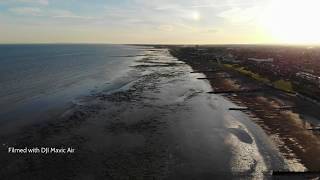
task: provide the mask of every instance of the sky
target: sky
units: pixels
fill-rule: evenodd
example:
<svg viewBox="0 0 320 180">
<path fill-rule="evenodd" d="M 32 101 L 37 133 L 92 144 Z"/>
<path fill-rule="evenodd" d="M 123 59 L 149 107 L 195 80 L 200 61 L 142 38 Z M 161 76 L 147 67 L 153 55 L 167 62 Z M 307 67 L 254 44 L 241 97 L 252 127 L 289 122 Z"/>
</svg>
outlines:
<svg viewBox="0 0 320 180">
<path fill-rule="evenodd" d="M 310 43 L 315 44 L 320 43 L 320 28 L 319 21 L 320 15 L 317 9 L 320 5 L 319 0 L 89 0 L 0 0 L 0 43 L 121 43 L 183 44 L 247 44 Z"/>
</svg>

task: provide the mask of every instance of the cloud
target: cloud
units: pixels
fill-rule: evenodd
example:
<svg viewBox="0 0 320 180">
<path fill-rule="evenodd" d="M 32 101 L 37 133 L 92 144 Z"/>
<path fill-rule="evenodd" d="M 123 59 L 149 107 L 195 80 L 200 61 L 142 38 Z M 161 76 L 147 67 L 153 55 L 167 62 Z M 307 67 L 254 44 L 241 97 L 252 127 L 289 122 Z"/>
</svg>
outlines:
<svg viewBox="0 0 320 180">
<path fill-rule="evenodd" d="M 41 16 L 42 12 L 43 11 L 39 8 L 33 7 L 16 7 L 18 8 L 13 8 L 9 9 L 10 12 L 20 15 L 26 15 L 37 16 Z"/>
<path fill-rule="evenodd" d="M 256 19 L 258 16 L 261 9 L 257 7 L 253 7 L 245 8 L 234 7 L 234 8 L 229 9 L 222 12 L 217 15 L 217 16 L 225 19 L 231 22 L 232 23 L 247 23 L 252 21 Z"/>
<path fill-rule="evenodd" d="M 174 27 L 171 25 L 161 25 L 157 28 L 161 31 L 165 31 L 170 32 L 174 30 Z"/>
<path fill-rule="evenodd" d="M 47 26 L 54 27 L 51 33 L 55 33 L 54 28 L 59 29 L 64 29 L 69 28 L 75 31 L 98 32 L 104 37 L 108 34 L 112 37 L 117 37 L 113 34 L 118 34 L 123 39 L 122 35 L 126 35 L 129 38 L 136 38 L 135 40 L 139 41 L 138 37 L 149 41 L 165 39 L 172 41 L 179 40 L 184 42 L 191 41 L 196 42 L 214 40 L 220 41 L 224 38 L 231 39 L 238 34 L 244 35 L 247 34 L 251 35 L 256 16 L 259 12 L 259 7 L 264 7 L 262 3 L 271 0 L 173 0 L 125 0 L 121 1 L 115 0 L 98 0 L 94 1 L 80 0 L 56 0 L 52 1 L 44 0 L 0 0 L 2 6 L 10 10 L 1 12 L 7 20 L 8 24 L 13 23 L 21 26 L 26 25 L 34 27 L 35 25 L 40 30 Z"/>
<path fill-rule="evenodd" d="M 49 1 L 47 0 L 16 0 L 17 2 L 28 3 L 39 4 L 44 5 L 48 5 L 49 3 Z"/>
<path fill-rule="evenodd" d="M 0 3 L 13 4 L 11 3 L 17 4 L 15 3 L 25 4 L 40 5 L 46 6 L 49 5 L 49 0 L 0 0 Z"/>
<path fill-rule="evenodd" d="M 80 19 L 84 20 L 97 19 L 96 17 L 86 16 L 78 15 L 73 13 L 73 12 L 65 10 L 53 9 L 43 9 L 36 7 L 17 7 L 15 8 L 11 8 L 10 7 L 9 12 L 19 15 L 24 16 L 33 16 L 53 18 L 75 19 Z"/>
<path fill-rule="evenodd" d="M 208 29 L 207 32 L 210 33 L 218 33 L 220 31 L 218 29 L 212 28 L 213 29 Z"/>
<path fill-rule="evenodd" d="M 98 19 L 98 18 L 90 16 L 85 16 L 74 14 L 73 12 L 65 10 L 52 10 L 48 12 L 46 16 L 54 18 L 59 18 L 76 19 L 82 19 L 87 20 L 94 19 Z"/>
</svg>

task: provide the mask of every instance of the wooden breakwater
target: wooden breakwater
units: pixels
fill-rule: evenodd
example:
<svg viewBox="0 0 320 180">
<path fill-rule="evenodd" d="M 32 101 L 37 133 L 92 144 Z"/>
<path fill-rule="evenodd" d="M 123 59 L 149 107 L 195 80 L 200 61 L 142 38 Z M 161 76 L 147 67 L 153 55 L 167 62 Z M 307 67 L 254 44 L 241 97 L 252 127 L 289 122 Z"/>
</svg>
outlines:
<svg viewBox="0 0 320 180">
<path fill-rule="evenodd" d="M 310 128 L 306 130 L 315 131 L 320 131 L 320 127 L 314 127 L 316 128 Z"/>
<path fill-rule="evenodd" d="M 259 109 L 260 108 L 256 108 L 240 107 L 236 107 L 234 108 L 230 108 L 227 110 L 236 111 L 259 111 Z M 274 110 L 281 110 L 279 111 L 284 110 L 290 110 L 296 107 L 294 106 L 284 106 L 282 107 L 278 107 L 271 109 Z M 264 111 L 262 110 L 261 110 L 260 111 Z M 319 129 L 320 131 L 320 128 Z"/>
<path fill-rule="evenodd" d="M 214 77 L 210 77 L 196 78 L 200 80 L 205 80 L 216 79 L 227 78 L 231 78 L 231 76 L 218 76 Z"/>
<path fill-rule="evenodd" d="M 275 176 L 296 176 L 300 177 L 307 176 L 315 176 L 319 177 L 320 175 L 320 171 L 296 171 L 298 172 L 292 171 L 272 171 L 272 175 Z"/>
<path fill-rule="evenodd" d="M 237 107 L 235 108 L 230 108 L 227 110 L 238 111 L 242 111 L 251 110 L 247 107 Z"/>
<path fill-rule="evenodd" d="M 219 72 L 222 70 L 218 70 L 217 69 L 213 70 L 200 70 L 189 72 L 192 73 L 212 73 Z"/>
<path fill-rule="evenodd" d="M 266 90 L 262 89 L 247 89 L 245 90 L 227 90 L 219 91 L 215 91 L 207 92 L 210 94 L 235 94 L 250 93 L 263 92 Z"/>
</svg>

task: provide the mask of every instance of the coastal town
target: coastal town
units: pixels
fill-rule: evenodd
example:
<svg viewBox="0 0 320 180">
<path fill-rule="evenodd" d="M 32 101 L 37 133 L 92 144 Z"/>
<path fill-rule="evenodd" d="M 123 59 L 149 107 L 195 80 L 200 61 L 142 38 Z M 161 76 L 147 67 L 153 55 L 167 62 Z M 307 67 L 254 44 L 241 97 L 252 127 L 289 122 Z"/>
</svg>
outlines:
<svg viewBox="0 0 320 180">
<path fill-rule="evenodd" d="M 238 46 L 234 45 L 232 46 L 185 46 L 183 49 L 183 56 L 186 56 L 201 60 L 215 61 L 226 66 L 237 70 L 242 73 L 252 75 L 256 80 L 264 82 L 281 90 L 298 93 L 304 97 L 314 99 L 320 101 L 320 49 L 316 47 L 299 47 L 291 46 L 293 47 L 277 46 Z"/>
</svg>

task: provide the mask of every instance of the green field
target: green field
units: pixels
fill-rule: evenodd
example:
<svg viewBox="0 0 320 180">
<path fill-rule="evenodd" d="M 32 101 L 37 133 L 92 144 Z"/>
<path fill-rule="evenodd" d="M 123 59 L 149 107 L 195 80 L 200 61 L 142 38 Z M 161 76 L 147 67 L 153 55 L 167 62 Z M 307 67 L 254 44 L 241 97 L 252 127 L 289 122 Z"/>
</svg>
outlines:
<svg viewBox="0 0 320 180">
<path fill-rule="evenodd" d="M 231 69 L 241 73 L 255 80 L 256 80 L 265 84 L 270 84 L 275 88 L 283 91 L 290 92 L 294 92 L 292 84 L 290 81 L 288 81 L 281 79 L 274 81 L 270 81 L 267 77 L 263 77 L 263 76 L 257 73 L 253 72 L 249 70 L 244 67 L 238 65 L 228 64 L 223 64 L 223 66 L 229 69 Z"/>
</svg>

